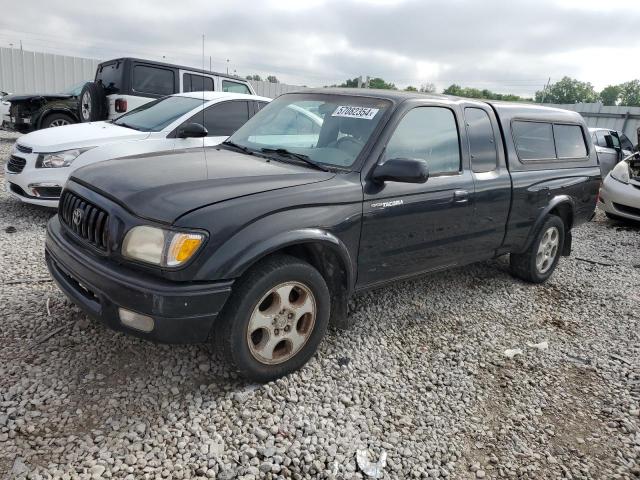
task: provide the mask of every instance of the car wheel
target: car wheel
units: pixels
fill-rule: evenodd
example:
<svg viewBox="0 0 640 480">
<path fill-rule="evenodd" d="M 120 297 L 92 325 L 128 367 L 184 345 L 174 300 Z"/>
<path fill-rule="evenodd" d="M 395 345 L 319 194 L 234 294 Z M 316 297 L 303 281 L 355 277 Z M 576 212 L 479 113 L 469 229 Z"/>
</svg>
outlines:
<svg viewBox="0 0 640 480">
<path fill-rule="evenodd" d="M 55 114 L 48 115 L 43 121 L 40 128 L 48 128 L 68 125 L 76 123 L 76 121 L 68 115 L 64 114 L 53 113 Z"/>
<path fill-rule="evenodd" d="M 94 82 L 86 82 L 82 89 L 79 97 L 78 114 L 81 122 L 88 122 L 104 120 L 107 116 L 106 97 L 104 89 L 101 85 Z"/>
<path fill-rule="evenodd" d="M 279 255 L 267 259 L 246 272 L 238 282 L 215 327 L 214 337 L 225 358 L 245 377 L 261 382 L 273 380 L 299 369 L 310 359 L 317 349 L 327 329 L 330 313 L 330 294 L 322 275 L 311 265 L 294 257 Z"/>
<path fill-rule="evenodd" d="M 565 234 L 565 226 L 563 221 L 558 216 L 550 215 L 538 231 L 534 240 L 526 252 L 519 254 L 510 254 L 510 262 L 511 272 L 517 277 L 529 282 L 536 283 L 541 283 L 547 280 L 551 275 L 556 267 L 563 250 Z"/>
</svg>

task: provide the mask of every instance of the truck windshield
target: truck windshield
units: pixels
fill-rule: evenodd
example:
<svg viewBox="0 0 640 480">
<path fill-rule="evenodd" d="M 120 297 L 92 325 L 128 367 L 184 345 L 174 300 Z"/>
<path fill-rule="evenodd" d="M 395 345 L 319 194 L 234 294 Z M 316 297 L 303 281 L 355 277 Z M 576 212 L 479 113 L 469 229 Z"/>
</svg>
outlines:
<svg viewBox="0 0 640 480">
<path fill-rule="evenodd" d="M 230 137 L 229 142 L 252 151 L 260 152 L 282 150 L 305 156 L 317 164 L 346 168 L 351 167 L 366 144 L 390 105 L 389 101 L 375 98 L 332 94 L 302 94 L 285 94 L 267 105 L 234 134 Z"/>
<path fill-rule="evenodd" d="M 142 131 L 161 131 L 170 124 L 195 108 L 203 104 L 202 99 L 176 96 L 169 96 L 145 104 L 137 108 L 113 121 L 114 124 Z"/>
</svg>

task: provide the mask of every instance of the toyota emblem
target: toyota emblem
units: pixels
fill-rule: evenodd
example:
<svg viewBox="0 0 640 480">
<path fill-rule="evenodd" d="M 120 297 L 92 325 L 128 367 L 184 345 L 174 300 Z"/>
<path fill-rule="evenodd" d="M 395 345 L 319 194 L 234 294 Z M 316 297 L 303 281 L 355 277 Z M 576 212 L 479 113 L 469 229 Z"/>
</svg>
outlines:
<svg viewBox="0 0 640 480">
<path fill-rule="evenodd" d="M 73 224 L 76 226 L 80 225 L 80 224 L 82 220 L 83 212 L 81 209 L 78 208 L 73 211 L 72 220 Z"/>
</svg>

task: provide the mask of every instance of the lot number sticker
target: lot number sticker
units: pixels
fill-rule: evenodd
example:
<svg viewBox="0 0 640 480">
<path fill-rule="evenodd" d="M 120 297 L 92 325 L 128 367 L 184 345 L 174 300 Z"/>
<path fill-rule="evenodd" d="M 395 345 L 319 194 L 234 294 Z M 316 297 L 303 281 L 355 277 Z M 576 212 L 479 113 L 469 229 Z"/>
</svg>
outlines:
<svg viewBox="0 0 640 480">
<path fill-rule="evenodd" d="M 380 109 L 374 108 L 361 107 L 353 106 L 338 106 L 331 116 L 335 117 L 354 118 L 372 120 L 379 110 Z"/>
</svg>

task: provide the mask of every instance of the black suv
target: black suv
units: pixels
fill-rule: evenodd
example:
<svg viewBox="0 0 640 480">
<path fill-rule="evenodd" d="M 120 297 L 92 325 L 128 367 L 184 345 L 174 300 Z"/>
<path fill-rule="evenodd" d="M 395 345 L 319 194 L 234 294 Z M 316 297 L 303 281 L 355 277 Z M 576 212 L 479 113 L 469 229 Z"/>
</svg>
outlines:
<svg viewBox="0 0 640 480">
<path fill-rule="evenodd" d="M 551 275 L 561 255 L 570 254 L 572 227 L 593 217 L 600 178 L 598 162 L 583 120 L 578 113 L 524 104 L 495 103 L 439 96 L 368 90 L 319 90 L 283 95 L 261 110 L 220 147 L 112 160 L 76 170 L 64 190 L 58 215 L 49 222 L 45 257 L 52 275 L 63 291 L 90 315 L 118 330 L 162 342 L 198 342 L 213 339 L 229 360 L 245 375 L 264 382 L 299 368 L 314 354 L 331 320 L 336 326 L 347 326 L 347 300 L 353 292 L 408 277 L 510 254 L 513 274 L 530 282 L 543 282 Z M 310 128 L 300 111 L 311 111 L 320 118 L 321 128 Z"/>
</svg>

